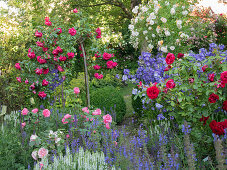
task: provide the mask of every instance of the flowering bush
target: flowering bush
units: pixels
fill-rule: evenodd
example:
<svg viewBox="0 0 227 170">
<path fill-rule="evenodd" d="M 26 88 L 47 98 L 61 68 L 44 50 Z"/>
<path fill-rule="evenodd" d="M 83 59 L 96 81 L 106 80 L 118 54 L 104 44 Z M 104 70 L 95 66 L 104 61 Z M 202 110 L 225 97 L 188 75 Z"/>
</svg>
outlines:
<svg viewBox="0 0 227 170">
<path fill-rule="evenodd" d="M 172 1 L 158 0 L 160 1 L 154 0 L 156 1 L 150 1 L 145 5 L 140 5 L 135 7 L 132 11 L 136 16 L 131 20 L 131 24 L 128 26 L 131 31 L 131 42 L 135 49 L 136 48 L 142 47 L 144 51 L 150 51 L 153 49 L 157 49 L 165 53 L 169 52 L 174 53 L 181 52 L 185 52 L 189 46 L 185 42 L 190 36 L 190 29 L 189 14 L 192 9 L 191 4 L 185 1 Z"/>
</svg>

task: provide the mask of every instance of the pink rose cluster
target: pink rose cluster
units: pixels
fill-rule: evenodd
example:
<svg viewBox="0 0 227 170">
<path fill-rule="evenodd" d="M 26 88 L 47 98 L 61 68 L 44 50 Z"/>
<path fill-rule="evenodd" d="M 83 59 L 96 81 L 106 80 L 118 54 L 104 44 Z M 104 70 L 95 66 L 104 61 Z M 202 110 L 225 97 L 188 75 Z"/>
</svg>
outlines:
<svg viewBox="0 0 227 170">
<path fill-rule="evenodd" d="M 96 37 L 97 39 L 101 38 L 101 29 L 99 28 L 96 29 L 97 36 Z"/>
<path fill-rule="evenodd" d="M 103 77 L 103 75 L 101 74 L 96 73 L 95 72 L 94 77 L 98 79 L 102 79 Z"/>
<path fill-rule="evenodd" d="M 74 88 L 74 93 L 77 94 L 81 93 L 80 92 L 80 89 L 77 87 Z"/>
<path fill-rule="evenodd" d="M 110 69 L 114 68 L 118 65 L 117 62 L 113 62 L 111 59 L 111 61 L 107 61 L 107 63 L 106 64 L 108 69 Z"/>
<path fill-rule="evenodd" d="M 72 119 L 72 115 L 66 114 L 62 119 L 62 123 L 65 124 L 69 123 L 69 121 L 71 118 L 73 123 L 74 119 Z"/>
<path fill-rule="evenodd" d="M 36 160 L 39 158 L 41 158 L 41 159 L 47 156 L 48 154 L 48 149 L 46 149 L 42 147 L 43 148 L 41 148 L 37 151 L 38 150 L 33 151 L 31 155 L 35 161 Z"/>
<path fill-rule="evenodd" d="M 110 123 L 112 122 L 112 118 L 111 115 L 108 114 L 103 116 L 103 120 L 105 124 L 106 129 L 110 129 Z"/>
</svg>

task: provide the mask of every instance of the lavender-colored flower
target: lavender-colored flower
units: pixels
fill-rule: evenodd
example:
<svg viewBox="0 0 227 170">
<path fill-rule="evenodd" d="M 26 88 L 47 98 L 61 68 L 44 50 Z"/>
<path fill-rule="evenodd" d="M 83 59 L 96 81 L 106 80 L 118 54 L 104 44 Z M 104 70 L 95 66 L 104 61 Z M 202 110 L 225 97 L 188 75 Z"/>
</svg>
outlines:
<svg viewBox="0 0 227 170">
<path fill-rule="evenodd" d="M 116 74 L 115 78 L 120 79 L 120 78 L 119 74 Z"/>
<path fill-rule="evenodd" d="M 164 114 L 160 114 L 157 116 L 157 120 L 164 120 L 166 118 L 162 115 Z"/>
</svg>

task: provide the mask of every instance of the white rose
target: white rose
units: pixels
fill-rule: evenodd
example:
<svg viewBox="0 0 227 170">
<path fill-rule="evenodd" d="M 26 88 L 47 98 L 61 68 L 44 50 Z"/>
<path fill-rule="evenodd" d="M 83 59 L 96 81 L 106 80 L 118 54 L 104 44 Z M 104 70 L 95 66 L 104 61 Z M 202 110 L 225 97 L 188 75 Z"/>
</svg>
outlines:
<svg viewBox="0 0 227 170">
<path fill-rule="evenodd" d="M 148 40 L 148 37 L 145 37 L 146 40 Z"/>
<path fill-rule="evenodd" d="M 166 32 L 165 30 L 165 35 L 168 36 L 170 36 L 170 32 L 167 30 Z"/>
<path fill-rule="evenodd" d="M 152 20 L 150 20 L 150 25 L 153 25 L 154 23 L 154 21 Z"/>
<path fill-rule="evenodd" d="M 149 44 L 148 47 L 149 49 L 153 49 L 154 46 L 151 44 Z"/>
<path fill-rule="evenodd" d="M 182 24 L 182 20 L 176 20 L 177 25 L 181 25 Z"/>
<path fill-rule="evenodd" d="M 170 12 L 173 16 L 175 13 L 175 9 L 173 8 L 172 7 Z"/>
<path fill-rule="evenodd" d="M 161 47 L 161 51 L 165 53 L 167 53 L 168 52 L 167 47 Z"/>
<path fill-rule="evenodd" d="M 148 26 L 148 30 L 151 30 L 153 28 L 149 27 Z"/>
<path fill-rule="evenodd" d="M 164 23 L 168 22 L 167 21 L 167 19 L 163 17 L 162 16 L 161 21 Z"/>
<path fill-rule="evenodd" d="M 131 30 L 135 29 L 134 28 L 134 25 L 130 24 L 128 28 Z"/>
<path fill-rule="evenodd" d="M 169 4 L 169 2 L 167 1 L 165 1 L 165 5 L 168 6 Z"/>
<path fill-rule="evenodd" d="M 170 46 L 170 48 L 172 51 L 176 48 L 174 46 Z"/>
<path fill-rule="evenodd" d="M 136 5 L 132 11 L 135 15 L 136 13 L 137 15 L 139 7 L 137 6 Z"/>
<path fill-rule="evenodd" d="M 143 13 L 144 12 L 148 11 L 148 8 L 145 6 L 144 5 L 141 9 Z"/>
</svg>

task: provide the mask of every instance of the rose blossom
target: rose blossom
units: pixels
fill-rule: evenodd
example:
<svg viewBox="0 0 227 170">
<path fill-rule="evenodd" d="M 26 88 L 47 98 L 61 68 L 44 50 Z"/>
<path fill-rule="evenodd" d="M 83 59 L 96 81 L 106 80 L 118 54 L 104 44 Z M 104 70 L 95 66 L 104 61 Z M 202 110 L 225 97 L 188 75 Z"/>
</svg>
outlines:
<svg viewBox="0 0 227 170">
<path fill-rule="evenodd" d="M 80 92 L 80 89 L 77 87 L 74 88 L 74 93 L 77 94 L 81 93 Z"/>
<path fill-rule="evenodd" d="M 35 72 L 37 75 L 41 75 L 43 72 L 43 70 L 38 68 L 36 68 Z"/>
<path fill-rule="evenodd" d="M 221 73 L 220 78 L 222 83 L 227 84 L 227 71 L 225 71 Z"/>
<path fill-rule="evenodd" d="M 108 60 L 113 56 L 111 54 L 104 52 L 103 56 L 103 60 Z"/>
<path fill-rule="evenodd" d="M 54 49 L 52 52 L 53 55 L 58 55 L 58 53 L 57 49 Z"/>
<path fill-rule="evenodd" d="M 68 58 L 69 59 L 75 58 L 74 57 L 74 53 L 73 52 L 69 52 L 68 54 L 67 52 Z"/>
<path fill-rule="evenodd" d="M 223 108 L 222 106 L 223 110 L 227 111 L 227 101 L 226 99 L 223 103 Z"/>
<path fill-rule="evenodd" d="M 45 69 L 42 69 L 43 73 L 44 74 L 48 74 L 49 70 L 49 68 Z"/>
<path fill-rule="evenodd" d="M 215 75 L 212 73 L 211 75 L 210 73 L 208 77 L 209 81 L 213 82 L 214 80 Z"/>
<path fill-rule="evenodd" d="M 98 65 L 96 65 L 92 67 L 96 70 L 98 70 L 102 67 Z"/>
<path fill-rule="evenodd" d="M 31 154 L 34 160 L 37 160 L 37 155 L 38 157 L 37 152 L 38 151 L 33 151 L 32 154 Z"/>
<path fill-rule="evenodd" d="M 41 42 L 38 41 L 36 42 L 37 46 L 42 47 L 44 47 L 44 44 Z"/>
<path fill-rule="evenodd" d="M 70 30 L 68 31 L 71 36 L 77 35 L 76 34 L 77 31 L 73 28 L 70 28 L 72 29 L 68 29 Z"/>
<path fill-rule="evenodd" d="M 101 115 L 101 109 L 97 109 L 91 114 L 94 115 Z"/>
<path fill-rule="evenodd" d="M 185 54 L 179 53 L 178 52 L 178 57 L 177 55 L 178 59 L 179 59 L 185 56 L 183 55 Z"/>
<path fill-rule="evenodd" d="M 44 91 L 40 91 L 38 94 L 39 97 L 41 98 L 45 98 L 47 96 L 45 92 Z"/>
<path fill-rule="evenodd" d="M 20 63 L 16 63 L 15 66 L 16 69 L 21 70 Z"/>
<path fill-rule="evenodd" d="M 21 77 L 16 77 L 17 81 L 21 83 Z"/>
<path fill-rule="evenodd" d="M 50 26 L 53 24 L 49 21 L 49 17 L 45 17 L 45 25 Z"/>
<path fill-rule="evenodd" d="M 25 81 L 25 84 L 28 84 L 29 82 L 27 78 Z"/>
<path fill-rule="evenodd" d="M 153 87 L 149 87 L 147 90 L 147 94 L 150 99 L 156 99 L 157 98 L 159 94 L 159 89 L 155 86 L 151 86 Z"/>
<path fill-rule="evenodd" d="M 48 62 L 46 60 L 41 58 L 41 56 L 37 56 L 37 60 L 40 64 L 44 64 Z"/>
<path fill-rule="evenodd" d="M 60 66 L 58 64 L 57 68 L 59 72 L 63 72 L 65 70 Z"/>
<path fill-rule="evenodd" d="M 68 59 L 64 56 L 60 56 L 59 59 L 61 61 L 66 61 Z"/>
<path fill-rule="evenodd" d="M 42 47 L 43 51 L 44 52 L 48 51 L 48 48 L 46 47 Z M 49 59 L 49 58 L 48 57 L 48 59 Z"/>
<path fill-rule="evenodd" d="M 88 113 L 89 113 L 89 109 L 86 107 L 85 107 L 81 109 L 83 110 L 81 111 Z"/>
<path fill-rule="evenodd" d="M 49 83 L 45 78 L 42 82 L 42 86 L 47 86 Z"/>
<path fill-rule="evenodd" d="M 62 53 L 63 51 L 59 45 L 56 49 L 58 52 L 58 53 Z"/>
<path fill-rule="evenodd" d="M 36 108 L 32 110 L 33 113 L 37 113 L 38 112 L 38 108 Z"/>
<path fill-rule="evenodd" d="M 73 11 L 74 13 L 78 13 L 78 11 L 76 7 Z"/>
<path fill-rule="evenodd" d="M 44 109 L 46 110 L 43 110 L 43 116 L 46 117 L 50 117 L 50 113 L 51 114 L 49 110 L 48 109 Z"/>
<path fill-rule="evenodd" d="M 62 33 L 62 29 L 61 28 L 57 28 L 58 32 L 57 33 L 58 35 Z M 53 30 L 56 31 L 56 29 Z"/>
<path fill-rule="evenodd" d="M 211 94 L 210 95 L 209 99 L 208 99 L 210 103 L 216 103 L 217 100 L 219 100 L 219 96 L 213 93 Z"/>
<path fill-rule="evenodd" d="M 115 63 L 111 60 L 112 61 L 107 61 L 106 66 L 107 64 L 107 68 L 112 69 L 113 67 L 113 63 Z"/>
<path fill-rule="evenodd" d="M 175 86 L 174 80 L 172 79 L 171 79 L 167 81 L 166 86 L 168 88 L 174 88 Z"/>
<path fill-rule="evenodd" d="M 166 63 L 169 65 L 173 63 L 175 59 L 175 58 L 174 54 L 170 53 L 168 53 L 166 59 Z"/>
<path fill-rule="evenodd" d="M 37 37 L 42 37 L 42 33 L 40 32 L 37 31 L 39 30 L 36 30 L 35 35 Z"/>
<path fill-rule="evenodd" d="M 109 123 L 106 123 L 105 125 L 106 129 L 110 129 L 110 127 Z"/>
<path fill-rule="evenodd" d="M 35 141 L 38 136 L 36 135 L 31 135 L 30 139 L 30 143 L 32 141 Z"/>
<path fill-rule="evenodd" d="M 202 68 L 203 72 L 207 71 L 206 70 L 206 68 L 208 68 L 207 64 L 206 66 L 205 64 Z"/>
<path fill-rule="evenodd" d="M 43 157 L 47 156 L 48 152 L 48 150 L 44 148 L 40 148 L 38 151 L 38 154 L 39 158 L 43 158 Z"/>
<path fill-rule="evenodd" d="M 24 128 L 26 126 L 26 122 L 22 122 L 24 123 L 21 123 L 22 128 Z"/>
<path fill-rule="evenodd" d="M 112 121 L 112 119 L 111 115 L 108 114 L 103 116 L 104 122 L 105 124 L 113 122 Z"/>
<path fill-rule="evenodd" d="M 29 109 L 25 108 L 22 110 L 22 115 L 27 115 L 29 111 L 27 110 Z"/>
</svg>

